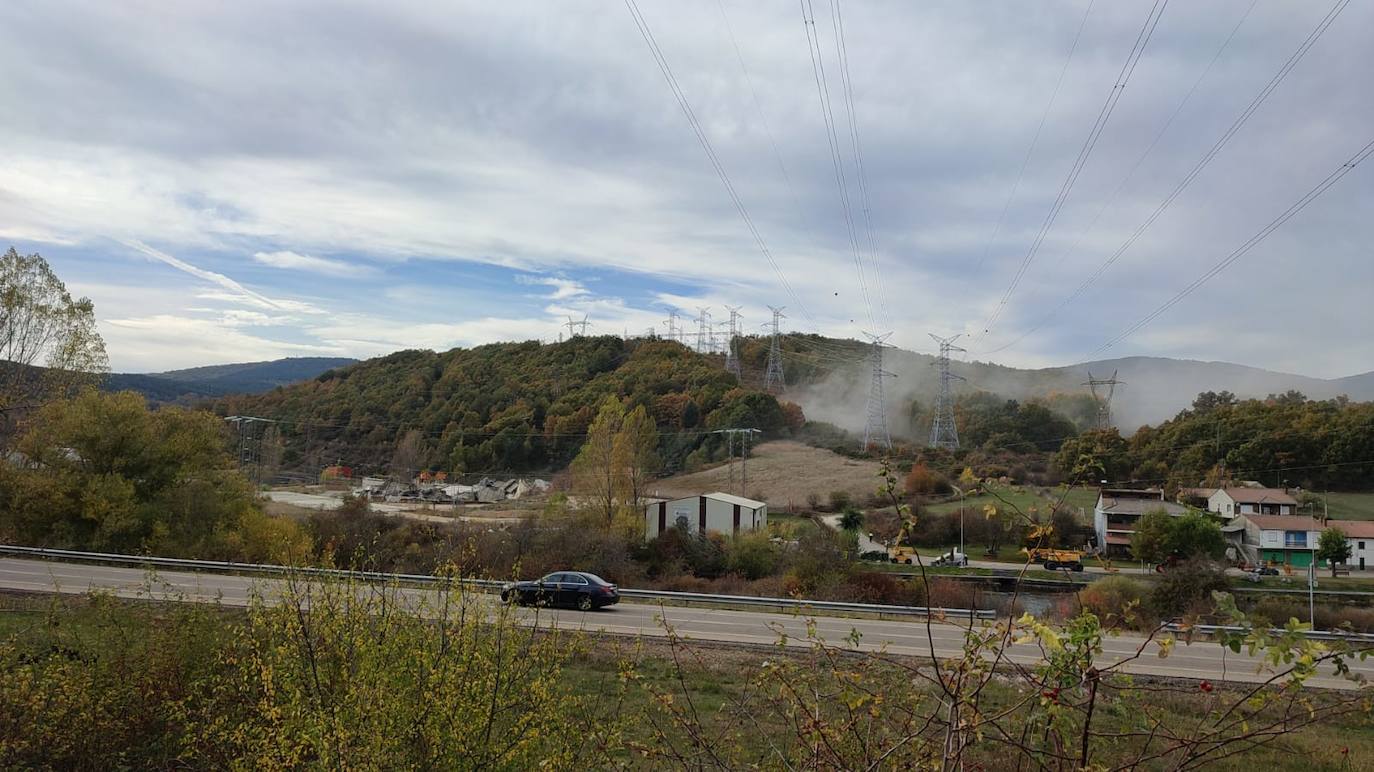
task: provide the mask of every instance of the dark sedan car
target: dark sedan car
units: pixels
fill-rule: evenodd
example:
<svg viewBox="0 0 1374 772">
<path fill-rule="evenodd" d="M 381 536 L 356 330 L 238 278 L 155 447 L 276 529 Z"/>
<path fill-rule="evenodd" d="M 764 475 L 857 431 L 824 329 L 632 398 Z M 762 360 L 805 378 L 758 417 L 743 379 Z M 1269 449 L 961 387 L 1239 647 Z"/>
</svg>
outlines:
<svg viewBox="0 0 1374 772">
<path fill-rule="evenodd" d="M 554 605 L 572 607 L 584 611 L 588 611 L 617 603 L 620 595 L 616 586 L 591 573 L 566 571 L 552 573 L 538 580 L 513 583 L 504 586 L 501 593 L 501 601 L 521 605 Z"/>
</svg>

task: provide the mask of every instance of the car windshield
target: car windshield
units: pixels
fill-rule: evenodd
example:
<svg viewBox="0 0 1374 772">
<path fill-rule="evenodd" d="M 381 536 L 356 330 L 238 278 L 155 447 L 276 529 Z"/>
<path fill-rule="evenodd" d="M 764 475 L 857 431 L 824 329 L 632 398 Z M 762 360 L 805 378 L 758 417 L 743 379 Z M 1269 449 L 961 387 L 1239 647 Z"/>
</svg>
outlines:
<svg viewBox="0 0 1374 772">
<path fill-rule="evenodd" d="M 538 581 L 542 583 L 557 583 L 562 581 L 562 573 L 553 573 L 543 577 Z"/>
<path fill-rule="evenodd" d="M 579 575 L 584 577 L 591 583 L 597 585 L 605 585 L 610 584 L 595 574 L 583 573 Z"/>
</svg>

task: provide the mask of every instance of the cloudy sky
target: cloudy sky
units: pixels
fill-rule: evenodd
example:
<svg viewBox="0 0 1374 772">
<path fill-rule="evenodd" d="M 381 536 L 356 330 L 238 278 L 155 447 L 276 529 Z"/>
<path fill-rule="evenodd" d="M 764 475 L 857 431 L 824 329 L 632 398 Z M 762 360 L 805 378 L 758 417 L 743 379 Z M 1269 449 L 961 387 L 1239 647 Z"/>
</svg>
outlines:
<svg viewBox="0 0 1374 772">
<path fill-rule="evenodd" d="M 115 369 L 137 371 L 301 355 L 371 356 L 410 346 L 440 349 L 489 341 L 557 337 L 567 314 L 587 315 L 594 333 L 641 333 L 669 312 L 742 305 L 746 330 L 759 330 L 769 304 L 787 306 L 789 328 L 857 338 L 861 330 L 893 331 L 893 343 L 928 351 L 927 332 L 966 334 L 971 357 L 1023 366 L 1062 365 L 1089 357 L 1147 354 L 1226 360 L 1329 377 L 1373 369 L 1374 161 L 1358 167 L 1270 238 L 1141 331 L 1102 352 L 1100 347 L 1213 266 L 1373 139 L 1374 5 L 1352 3 L 1183 191 L 1079 297 L 1063 301 L 1117 251 L 1210 150 L 1321 21 L 1331 3 L 1236 0 L 1168 3 L 1124 89 L 1114 86 L 1156 2 L 845 2 L 840 9 L 863 176 L 858 174 L 831 2 L 813 0 L 815 25 L 855 236 L 851 239 L 802 10 L 795 1 L 639 2 L 640 11 L 760 239 L 753 237 L 695 135 L 623 2 L 76 2 L 15 0 L 0 5 L 0 244 L 47 256 L 74 291 L 93 298 Z M 1058 199 L 1112 91 L 1120 97 L 1066 195 Z"/>
</svg>

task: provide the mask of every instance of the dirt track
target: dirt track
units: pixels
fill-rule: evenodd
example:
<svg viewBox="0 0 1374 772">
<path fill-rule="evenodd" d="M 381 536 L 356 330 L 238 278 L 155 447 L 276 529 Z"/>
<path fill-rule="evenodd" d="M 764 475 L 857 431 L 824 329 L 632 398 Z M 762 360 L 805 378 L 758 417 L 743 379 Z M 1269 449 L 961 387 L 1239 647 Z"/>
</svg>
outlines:
<svg viewBox="0 0 1374 772">
<path fill-rule="evenodd" d="M 752 450 L 748 464 L 748 482 L 742 495 L 766 501 L 774 511 L 786 511 L 790 508 L 807 509 L 807 496 L 813 493 L 826 502 L 831 491 L 843 490 L 859 501 L 865 500 L 880 487 L 879 462 L 855 460 L 831 452 L 792 441 L 775 441 L 761 444 Z M 741 463 L 736 459 L 734 487 L 730 486 L 730 470 L 724 465 L 660 480 L 650 486 L 650 495 L 668 498 L 717 491 L 740 493 Z"/>
</svg>

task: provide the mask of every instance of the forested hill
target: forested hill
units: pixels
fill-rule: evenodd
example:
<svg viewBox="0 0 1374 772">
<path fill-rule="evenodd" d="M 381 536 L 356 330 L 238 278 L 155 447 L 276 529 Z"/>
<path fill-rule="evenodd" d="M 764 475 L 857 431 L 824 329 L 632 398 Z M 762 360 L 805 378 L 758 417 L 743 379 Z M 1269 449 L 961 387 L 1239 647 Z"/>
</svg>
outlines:
<svg viewBox="0 0 1374 772">
<path fill-rule="evenodd" d="M 644 404 L 664 434 L 660 450 L 670 469 L 701 445 L 705 429 L 741 425 L 773 432 L 800 423 L 799 411 L 786 412 L 773 397 L 738 385 L 734 377 L 723 371 L 719 357 L 704 357 L 675 342 L 607 337 L 578 337 L 555 345 L 535 342 L 493 344 L 438 353 L 425 350 L 403 351 L 322 374 L 313 380 L 258 395 L 225 398 L 216 404 L 218 412 L 276 419 L 284 442 L 283 467 L 307 471 L 338 463 L 366 471 L 385 469 L 403 436 L 419 434 L 421 467 L 468 474 L 561 469 L 575 454 L 598 406 L 608 394 L 622 397 L 629 408 Z"/>
</svg>

